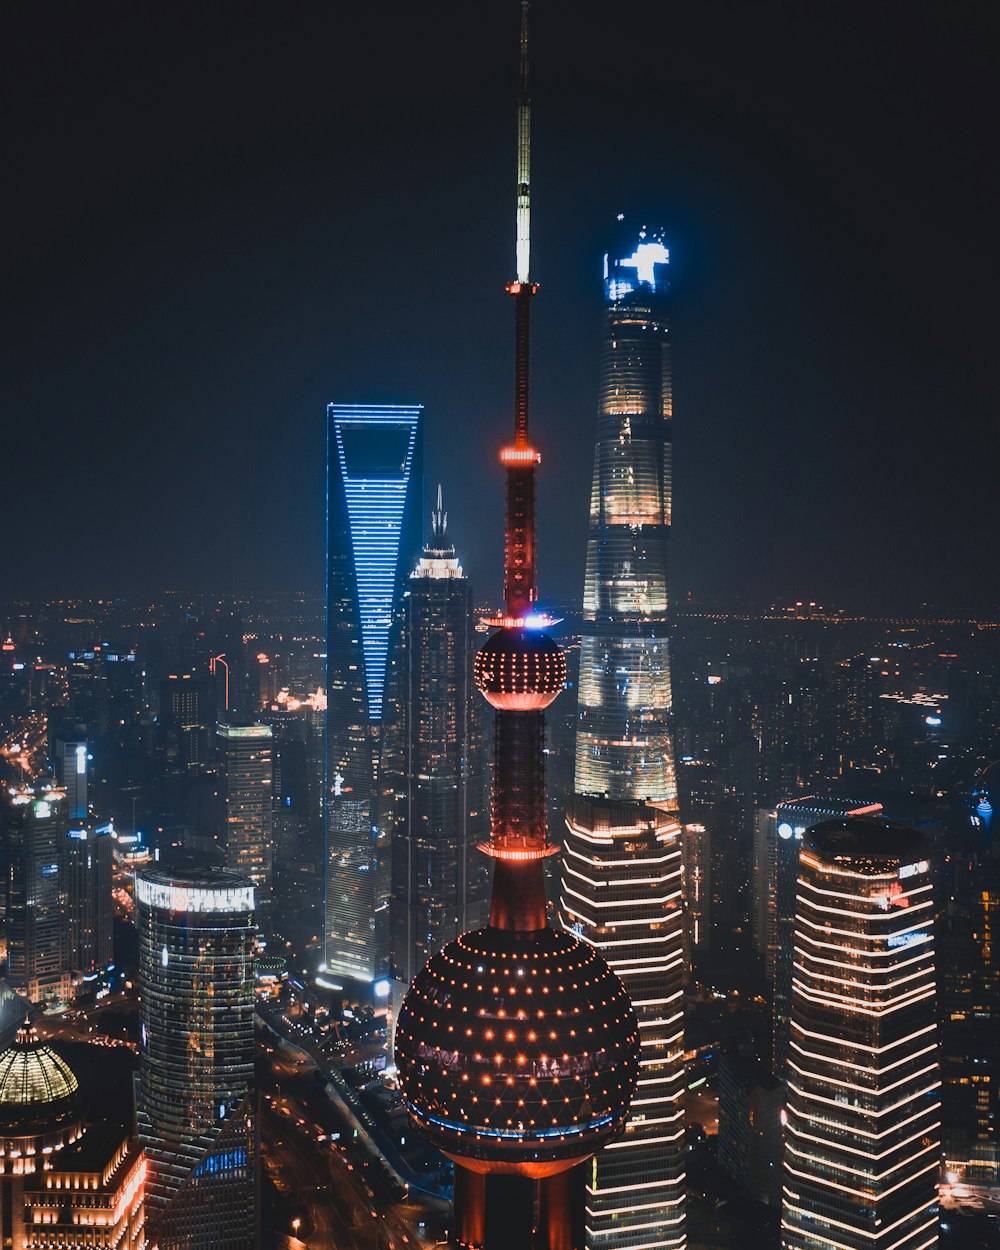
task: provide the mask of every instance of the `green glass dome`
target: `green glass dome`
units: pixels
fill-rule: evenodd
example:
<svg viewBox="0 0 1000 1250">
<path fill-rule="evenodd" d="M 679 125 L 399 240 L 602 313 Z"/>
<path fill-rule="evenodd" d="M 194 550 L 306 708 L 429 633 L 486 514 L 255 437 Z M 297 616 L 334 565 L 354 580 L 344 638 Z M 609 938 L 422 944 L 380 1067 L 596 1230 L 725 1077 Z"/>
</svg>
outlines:
<svg viewBox="0 0 1000 1250">
<path fill-rule="evenodd" d="M 65 1061 L 40 1040 L 33 1028 L 26 1026 L 19 1030 L 15 1042 L 0 1054 L 0 1135 L 22 1137 L 56 1129 L 79 1117 L 78 1100 L 79 1083 L 75 1074 Z"/>
</svg>

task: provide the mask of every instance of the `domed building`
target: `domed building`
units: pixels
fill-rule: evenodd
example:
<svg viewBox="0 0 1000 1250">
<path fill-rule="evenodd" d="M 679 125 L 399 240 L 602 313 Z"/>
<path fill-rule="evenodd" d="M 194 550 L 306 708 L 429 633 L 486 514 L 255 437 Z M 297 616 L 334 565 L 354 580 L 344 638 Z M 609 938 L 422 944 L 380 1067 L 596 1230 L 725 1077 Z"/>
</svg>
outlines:
<svg viewBox="0 0 1000 1250">
<path fill-rule="evenodd" d="M 61 1250 L 83 1250 L 99 1244 L 115 1246 L 117 1250 L 138 1250 L 145 1245 L 143 1203 L 145 1163 L 140 1146 L 126 1128 L 116 1124 L 84 1125 L 77 1075 L 53 1049 L 41 1041 L 32 1027 L 22 1027 L 13 1043 L 0 1054 L 0 1242 L 6 1250 L 45 1250 L 57 1244 Z"/>
</svg>

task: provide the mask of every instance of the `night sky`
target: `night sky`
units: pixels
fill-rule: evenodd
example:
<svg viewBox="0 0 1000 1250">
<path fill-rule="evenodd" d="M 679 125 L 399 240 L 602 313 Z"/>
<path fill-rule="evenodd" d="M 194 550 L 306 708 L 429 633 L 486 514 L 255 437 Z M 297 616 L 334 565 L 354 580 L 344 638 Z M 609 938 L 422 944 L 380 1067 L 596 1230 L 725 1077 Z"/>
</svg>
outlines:
<svg viewBox="0 0 1000 1250">
<path fill-rule="evenodd" d="M 514 144 L 518 3 L 234 4 L 7 4 L 2 19 L 3 196 L 3 595 L 143 593 L 163 588 L 322 591 L 326 401 L 424 402 L 427 494 L 442 481 L 454 539 L 482 600 L 500 591 L 502 478 L 494 455 L 510 424 L 512 319 Z M 675 402 L 674 594 L 735 606 L 806 597 L 855 610 L 903 610 L 924 599 L 958 610 L 996 606 L 998 428 L 996 67 L 1000 6 L 957 3 L 715 4 L 616 3 L 597 8 L 539 0 L 533 5 L 534 193 L 533 425 L 543 458 L 540 480 L 541 587 L 546 600 L 580 596 L 596 404 L 602 251 L 616 212 L 636 212 L 666 226 L 672 253 Z"/>
</svg>

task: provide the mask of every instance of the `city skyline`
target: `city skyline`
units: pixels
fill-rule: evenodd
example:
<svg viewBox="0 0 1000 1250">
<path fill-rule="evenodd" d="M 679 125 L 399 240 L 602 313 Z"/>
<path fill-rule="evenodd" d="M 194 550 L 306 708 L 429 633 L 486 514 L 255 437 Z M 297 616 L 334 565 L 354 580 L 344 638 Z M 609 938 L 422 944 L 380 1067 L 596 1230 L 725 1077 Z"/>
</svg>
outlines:
<svg viewBox="0 0 1000 1250">
<path fill-rule="evenodd" d="M 5 199 L 10 367 L 0 371 L 9 520 L 0 634 L 0 1242 L 16 1250 L 119 1240 L 131 1250 L 723 1250 L 989 1250 L 1000 1247 L 1000 841 L 1000 594 L 992 584 L 995 355 L 989 111 L 1000 15 L 933 10 L 624 6 L 600 11 L 523 0 L 492 6 L 261 9 L 223 1 L 207 8 L 10 17 L 13 190 Z"/>
<path fill-rule="evenodd" d="M 472 580 L 488 595 L 496 502 L 480 500 L 458 467 L 492 455 L 489 416 L 506 407 L 509 389 L 489 282 L 510 242 L 499 205 L 503 163 L 464 161 L 463 152 L 506 148 L 512 75 L 502 56 L 514 18 L 507 12 L 478 13 L 475 27 L 456 5 L 417 16 L 391 4 L 385 30 L 354 13 L 334 31 L 319 12 L 303 10 L 279 32 L 243 11 L 237 29 L 217 13 L 200 15 L 195 40 L 181 21 L 64 14 L 61 38 L 25 9 L 11 19 L 11 46 L 28 50 L 8 83 L 13 115 L 31 117 L 16 137 L 8 216 L 11 369 L 3 377 L 15 460 L 38 427 L 51 435 L 42 486 L 50 505 L 8 556 L 14 585 L 68 594 L 103 581 L 110 593 L 161 585 L 318 586 L 322 575 L 322 405 L 330 399 L 416 399 L 427 405 L 427 464 L 444 484 Z M 600 23 L 578 12 L 568 24 L 543 4 L 535 16 L 543 123 L 536 138 L 547 186 L 536 226 L 544 250 L 535 399 L 564 463 L 543 473 L 541 570 L 552 597 L 564 599 L 580 585 L 590 457 L 573 433 L 594 407 L 600 293 L 591 275 L 617 211 L 653 212 L 666 226 L 684 335 L 676 372 L 678 402 L 690 418 L 677 437 L 676 595 L 735 601 L 806 597 L 865 609 L 905 599 L 990 606 L 988 476 L 998 451 L 991 421 L 990 274 L 996 244 L 986 225 L 992 167 L 983 162 L 988 18 L 970 12 L 964 25 L 912 11 L 903 27 L 885 10 L 846 9 L 833 16 L 726 13 L 726 20 L 639 4 L 614 20 L 633 80 L 626 109 L 607 110 L 609 70 Z M 111 490 L 128 527 L 105 521 L 68 571 L 41 556 L 73 513 L 77 473 Z M 843 518 L 813 501 L 842 483 L 866 505 Z M 38 487 L 26 474 L 11 483 L 15 516 Z M 373 98 L 368 50 L 379 47 L 381 101 Z M 144 48 L 150 71 L 135 89 L 135 48 Z M 146 516 L 146 499 L 161 499 L 171 525 Z M 329 46 L 344 47 L 335 75 L 323 73 Z M 434 337 L 447 321 L 452 349 L 444 359 Z M 611 150 L 613 167 L 595 179 L 595 157 Z M 464 316 L 447 320 L 460 288 Z M 406 298 L 384 301 L 387 283 Z"/>
</svg>

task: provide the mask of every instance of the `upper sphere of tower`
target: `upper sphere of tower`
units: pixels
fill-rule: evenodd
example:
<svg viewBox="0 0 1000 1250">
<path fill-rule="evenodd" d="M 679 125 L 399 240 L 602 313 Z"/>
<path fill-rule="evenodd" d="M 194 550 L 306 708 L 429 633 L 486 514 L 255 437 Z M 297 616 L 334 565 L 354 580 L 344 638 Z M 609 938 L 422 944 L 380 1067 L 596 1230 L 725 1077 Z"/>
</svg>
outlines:
<svg viewBox="0 0 1000 1250">
<path fill-rule="evenodd" d="M 474 674 L 477 687 L 493 707 L 505 711 L 535 711 L 544 709 L 556 698 L 565 683 L 567 671 L 565 658 L 557 643 L 548 635 L 525 628 L 501 628 L 479 650 L 474 659 Z"/>
</svg>

